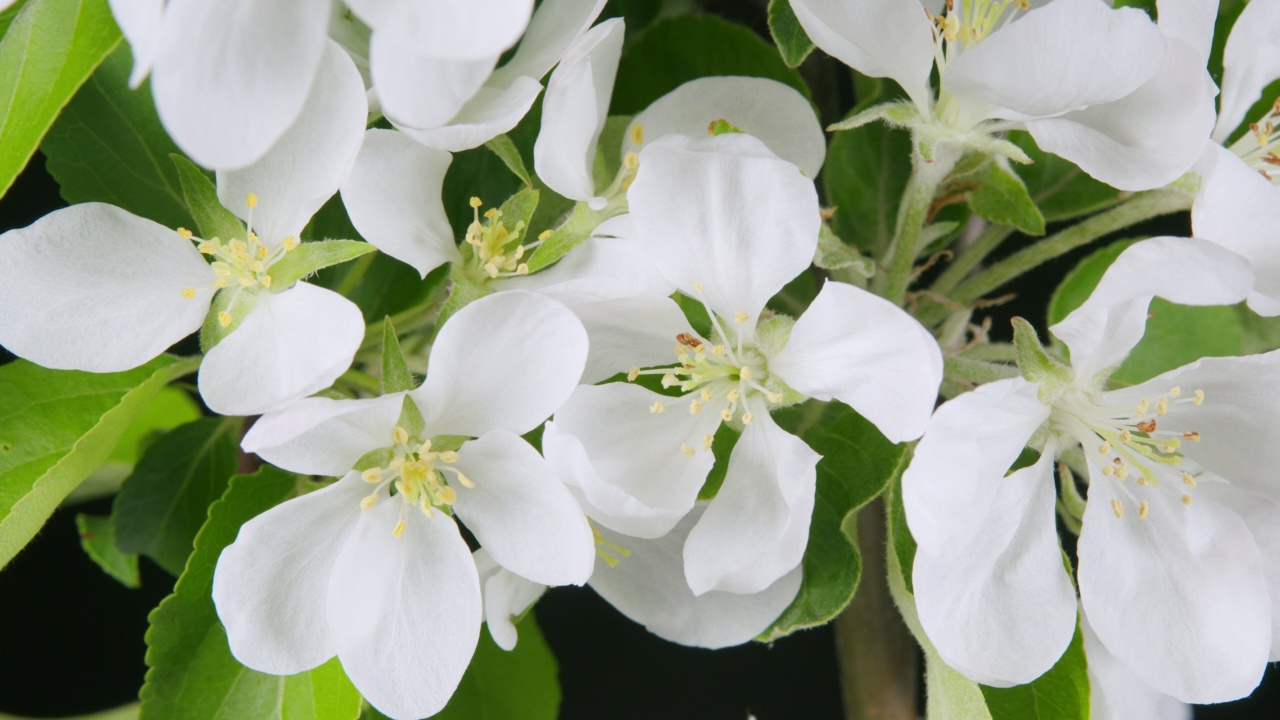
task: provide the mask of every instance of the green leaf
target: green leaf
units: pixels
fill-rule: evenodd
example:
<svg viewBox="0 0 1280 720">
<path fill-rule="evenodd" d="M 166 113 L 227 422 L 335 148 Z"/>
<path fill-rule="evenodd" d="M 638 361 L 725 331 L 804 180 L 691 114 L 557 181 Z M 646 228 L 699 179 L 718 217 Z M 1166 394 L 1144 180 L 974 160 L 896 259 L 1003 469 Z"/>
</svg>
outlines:
<svg viewBox="0 0 1280 720">
<path fill-rule="evenodd" d="M 551 235 L 533 252 L 527 263 L 531 273 L 536 272 L 550 265 L 587 240 L 601 222 L 600 214 L 591 209 L 586 202 L 578 202 L 574 207 L 573 212 L 565 222 L 553 230 Z"/>
<path fill-rule="evenodd" d="M 861 255 L 856 248 L 846 244 L 825 225 L 820 230 L 819 241 L 815 255 L 814 263 L 817 267 L 828 270 L 833 270 L 851 267 L 859 275 L 865 278 L 871 278 L 875 273 L 875 265 L 873 261 Z"/>
<path fill-rule="evenodd" d="M 88 556 L 108 574 L 127 587 L 132 588 L 140 587 L 140 580 L 138 568 L 138 558 L 136 554 L 123 552 L 115 543 L 114 531 L 110 517 L 81 514 L 77 514 L 76 523 L 81 540 L 82 547 Z"/>
<path fill-rule="evenodd" d="M 993 720 L 1088 720 L 1090 708 L 1090 689 L 1081 630 L 1078 623 L 1073 638 L 1063 655 L 1051 669 L 1031 683 L 1007 688 L 980 687 Z"/>
<path fill-rule="evenodd" d="M 1024 183 L 1007 165 L 1007 161 L 996 160 L 986 164 L 982 171 L 972 178 L 979 186 L 969 194 L 969 203 L 973 211 L 985 219 L 994 223 L 1011 225 L 1030 235 L 1039 236 L 1045 234 L 1045 219 L 1032 200 Z"/>
<path fill-rule="evenodd" d="M 808 544 L 803 561 L 803 581 L 797 597 L 760 639 L 770 641 L 799 630 L 824 624 L 832 619 L 851 601 L 861 575 L 861 561 L 851 523 L 857 510 L 880 494 L 901 471 L 908 454 L 906 445 L 890 443 L 874 425 L 843 404 L 831 403 L 824 405 L 811 401 L 804 405 L 783 410 L 773 415 L 780 425 L 803 438 L 812 448 L 823 456 L 817 467 L 817 488 Z"/>
<path fill-rule="evenodd" d="M 321 269 L 341 264 L 375 251 L 375 247 L 365 242 L 350 240 L 321 240 L 305 242 L 289 251 L 269 268 L 273 291 L 277 292 L 285 290 L 298 281 Z"/>
<path fill-rule="evenodd" d="M 100 374 L 46 369 L 21 359 L 0 367 L 0 567 L 4 566 L 27 544 L 62 500 L 107 458 L 129 425 L 166 384 L 197 369 L 200 359 L 164 355 L 127 372 Z"/>
<path fill-rule="evenodd" d="M 495 137 L 485 143 L 485 147 L 498 156 L 512 173 L 524 183 L 526 187 L 530 187 L 534 184 L 521 156 L 520 152 L 511 138 L 504 134 Z"/>
<path fill-rule="evenodd" d="M 1093 213 L 1116 203 L 1123 197 L 1122 192 L 1090 177 L 1070 161 L 1040 150 L 1026 132 L 1010 132 L 1008 138 L 1032 159 L 1033 163 L 1018 166 L 1018 174 L 1023 180 L 1030 196 L 1040 210 L 1045 221 L 1055 222 Z"/>
<path fill-rule="evenodd" d="M 191 215 L 195 221 L 200 237 L 208 239 L 216 238 L 227 240 L 234 238 L 244 239 L 245 228 L 242 222 L 228 209 L 223 206 L 218 198 L 216 186 L 201 169 L 184 156 L 172 152 L 170 157 L 177 170 L 184 198 Z"/>
<path fill-rule="evenodd" d="M 836 208 L 831 228 L 841 239 L 854 245 L 863 253 L 875 257 L 883 256 L 892 239 L 899 205 L 911 172 L 911 139 L 908 132 L 879 123 L 874 123 L 835 134 L 831 141 L 822 177 L 827 201 Z"/>
<path fill-rule="evenodd" d="M 733 75 L 770 78 L 792 86 L 807 98 L 810 94 L 807 86 L 797 71 L 787 66 L 774 47 L 746 27 L 725 21 L 712 15 L 686 15 L 659 21 L 649 28 L 623 53 L 617 77 L 611 110 L 615 114 L 635 114 L 662 96 L 690 80 L 710 76 Z"/>
<path fill-rule="evenodd" d="M 217 557 L 235 538 L 243 523 L 296 494 L 296 476 L 266 465 L 255 474 L 234 476 L 225 495 L 209 509 L 209 518 L 195 540 L 195 550 L 174 590 L 149 617 L 150 627 L 146 635 L 148 673 L 139 697 L 143 703 L 139 720 L 353 720 L 360 714 L 360 697 L 343 672 L 336 658 L 313 670 L 290 676 L 267 675 L 241 666 L 231 654 L 210 594 Z"/>
<path fill-rule="evenodd" d="M 3 37 L 20 11 L 25 7 L 26 0 L 19 0 L 0 12 L 0 37 Z"/>
<path fill-rule="evenodd" d="M 149 80 L 134 91 L 129 88 L 128 81 L 133 61 L 127 44 L 122 44 L 102 64 L 65 108 L 42 142 L 41 149 L 47 158 L 47 169 L 59 183 L 62 197 L 70 203 L 95 201 L 109 203 L 171 228 L 190 227 L 193 219 L 187 208 L 178 173 L 168 157 L 179 149 L 164 131 L 153 103 Z"/>
<path fill-rule="evenodd" d="M 109 710 L 83 715 L 59 718 L 59 720 L 134 720 L 138 718 L 139 707 L 137 703 L 130 704 Z M 28 718 L 0 713 L 0 720 L 38 720 L 32 718 Z"/>
<path fill-rule="evenodd" d="M 1112 380 L 1122 384 L 1138 383 L 1201 358 L 1211 356 L 1233 356 L 1245 354 L 1246 344 L 1242 315 L 1233 306 L 1213 306 L 1197 307 L 1177 305 L 1156 297 L 1151 303 L 1144 336 L 1112 376 Z M 1118 241 L 1096 251 L 1080 262 L 1059 285 L 1049 303 L 1048 318 L 1050 325 L 1058 322 L 1084 302 L 1092 292 L 1106 270 L 1120 253 L 1137 240 L 1128 239 Z"/>
<path fill-rule="evenodd" d="M 221 496 L 238 465 L 238 445 L 243 422 L 241 418 L 206 418 L 179 427 L 160 438 L 146 451 L 114 500 L 112 520 L 117 544 L 122 551 L 147 555 L 175 577 L 182 573 L 198 532 L 206 519 L 209 505 Z"/>
<path fill-rule="evenodd" d="M 223 339 L 236 329 L 256 306 L 259 296 L 257 291 L 242 291 L 237 287 L 220 289 L 214 297 L 201 329 L 199 338 L 202 352 L 207 353 Z M 224 311 L 232 318 L 226 326 L 222 325 L 220 318 Z"/>
<path fill-rule="evenodd" d="M 21 172 L 62 109 L 103 60 L 122 39 L 106 0 L 32 0 L 13 21 L 0 44 L 0 197 L 6 192 L 17 175 Z"/>
<path fill-rule="evenodd" d="M 85 501 L 116 493 L 125 479 L 131 472 L 147 446 L 158 436 L 178 426 L 201 418 L 200 408 L 187 392 L 172 386 L 164 388 L 155 396 L 128 426 L 123 435 L 104 463 L 94 470 L 88 478 L 68 496 L 67 502 Z"/>
<path fill-rule="evenodd" d="M 482 633 L 477 650 L 457 689 L 447 706 L 431 720 L 497 720 L 507 718 L 519 718 L 523 720 L 555 720 L 558 716 L 561 698 L 556 661 L 532 616 L 527 616 L 518 626 L 519 635 L 516 647 L 510 652 L 503 651 L 492 641 L 486 626 Z"/>
<path fill-rule="evenodd" d="M 788 0 L 770 0 L 768 8 L 768 24 L 770 32 L 786 65 L 792 68 L 798 67 L 815 47 L 801 26 Z"/>
<path fill-rule="evenodd" d="M 391 319 L 388 315 L 384 320 L 381 371 L 381 386 L 383 395 L 387 394 L 412 390 L 417 386 L 417 381 L 408 367 Z"/>
</svg>

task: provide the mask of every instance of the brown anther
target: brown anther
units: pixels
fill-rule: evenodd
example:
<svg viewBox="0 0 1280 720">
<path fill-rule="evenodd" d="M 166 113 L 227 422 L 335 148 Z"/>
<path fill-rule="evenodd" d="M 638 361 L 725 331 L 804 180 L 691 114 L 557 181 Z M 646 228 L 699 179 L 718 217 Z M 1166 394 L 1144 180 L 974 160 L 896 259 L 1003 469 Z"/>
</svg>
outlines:
<svg viewBox="0 0 1280 720">
<path fill-rule="evenodd" d="M 703 344 L 700 339 L 687 333 L 681 333 L 676 336 L 677 341 L 682 345 L 690 348 L 696 350 L 700 349 Z"/>
<path fill-rule="evenodd" d="M 1157 425 L 1156 421 L 1153 419 L 1136 423 L 1137 430 L 1141 432 L 1149 434 L 1156 431 Z"/>
<path fill-rule="evenodd" d="M 1190 431 L 1184 431 L 1183 438 L 1189 441 L 1194 442 L 1200 442 L 1201 437 L 1199 431 L 1188 430 Z"/>
</svg>

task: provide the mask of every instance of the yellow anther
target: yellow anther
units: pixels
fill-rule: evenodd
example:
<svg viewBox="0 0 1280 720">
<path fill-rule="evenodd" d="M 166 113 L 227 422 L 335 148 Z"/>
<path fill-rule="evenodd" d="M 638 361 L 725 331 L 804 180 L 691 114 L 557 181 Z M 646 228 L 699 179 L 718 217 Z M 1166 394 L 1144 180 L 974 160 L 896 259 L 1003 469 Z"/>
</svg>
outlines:
<svg viewBox="0 0 1280 720">
<path fill-rule="evenodd" d="M 366 469 L 361 475 L 364 481 L 370 483 L 379 483 L 383 480 L 382 468 L 378 467 Z"/>
<path fill-rule="evenodd" d="M 272 283 L 272 277 L 269 275 L 263 275 L 260 281 L 264 288 L 270 288 Z"/>
<path fill-rule="evenodd" d="M 184 239 L 189 240 L 193 237 L 193 233 L 189 230 L 182 227 L 177 228 L 177 234 Z"/>
<path fill-rule="evenodd" d="M 1164 453 L 1169 454 L 1173 453 L 1177 449 L 1178 445 L 1174 444 L 1167 444 L 1162 448 Z"/>
<path fill-rule="evenodd" d="M 246 203 L 247 207 L 251 208 L 255 208 L 258 204 L 258 196 L 254 193 L 248 193 L 246 197 Z"/>
<path fill-rule="evenodd" d="M 692 287 L 693 292 L 700 294 L 705 290 L 704 285 L 700 282 L 695 282 Z"/>
<path fill-rule="evenodd" d="M 1193 503 L 1193 498 L 1189 495 L 1185 494 L 1181 496 L 1181 500 L 1182 504 L 1189 506 Z"/>
<path fill-rule="evenodd" d="M 659 414 L 663 412 L 666 407 L 664 403 L 660 401 L 655 401 L 649 408 L 650 414 Z"/>
<path fill-rule="evenodd" d="M 635 381 L 638 377 L 640 373 L 640 367 L 633 367 L 628 371 L 627 378 L 628 381 Z"/>
<path fill-rule="evenodd" d="M 449 450 L 440 453 L 439 458 L 443 463 L 450 464 L 456 462 L 459 456 L 456 451 Z"/>
<path fill-rule="evenodd" d="M 734 322 L 738 324 L 744 323 L 748 321 L 750 316 L 744 312 L 736 312 L 734 315 Z"/>
<path fill-rule="evenodd" d="M 259 259 L 265 259 L 269 256 L 269 252 L 266 246 L 261 246 L 258 251 L 257 255 Z"/>
<path fill-rule="evenodd" d="M 1123 518 L 1124 510 L 1122 505 L 1119 499 L 1111 499 L 1111 505 L 1116 518 Z"/>
<path fill-rule="evenodd" d="M 361 509 L 366 511 L 373 507 L 377 500 L 377 495 L 376 492 L 365 497 L 361 500 L 360 505 Z"/>
<path fill-rule="evenodd" d="M 232 318 L 229 312 L 225 311 L 220 311 L 218 314 L 218 322 L 220 326 L 224 328 L 229 326 L 232 322 Z"/>
<path fill-rule="evenodd" d="M 472 196 L 469 201 L 469 205 L 474 209 L 478 209 L 483 205 L 482 200 L 478 197 Z"/>
<path fill-rule="evenodd" d="M 545 241 L 553 236 L 554 233 L 553 230 L 548 229 L 543 231 L 538 237 L 538 241 Z"/>
<path fill-rule="evenodd" d="M 1138 405 L 1136 410 L 1139 417 L 1144 417 L 1150 408 L 1150 404 L 1149 399 L 1143 398 Z"/>
<path fill-rule="evenodd" d="M 426 502 L 424 502 L 419 505 L 419 508 L 424 515 L 428 518 L 433 518 L 435 514 L 434 510 L 430 504 Z"/>
<path fill-rule="evenodd" d="M 637 170 L 639 163 L 638 154 L 634 152 L 627 152 L 624 156 L 624 166 L 629 170 L 633 172 Z"/>
<path fill-rule="evenodd" d="M 473 489 L 476 487 L 475 483 L 466 476 L 460 472 L 456 472 L 456 478 L 460 484 L 464 487 L 469 489 Z"/>
<path fill-rule="evenodd" d="M 699 414 L 702 408 L 702 403 L 697 400 L 692 400 L 690 403 L 689 410 L 690 414 Z"/>
<path fill-rule="evenodd" d="M 766 396 L 768 402 L 773 403 L 778 403 L 782 402 L 783 398 L 783 394 L 776 392 L 769 392 Z"/>
<path fill-rule="evenodd" d="M 1194 395 L 1194 399 L 1193 403 L 1198 406 L 1202 404 L 1205 398 L 1205 392 L 1201 389 L 1196 389 Z"/>
<path fill-rule="evenodd" d="M 714 436 L 711 434 L 706 434 L 703 439 L 702 448 L 705 451 L 710 451 L 712 448 L 714 440 Z"/>
<path fill-rule="evenodd" d="M 1099 447 L 1098 450 L 1099 453 L 1104 455 L 1109 454 L 1111 450 L 1111 446 L 1109 442 L 1104 441 Z"/>
<path fill-rule="evenodd" d="M 713 394 L 710 388 L 703 388 L 700 393 L 700 398 L 702 402 L 709 402 L 713 399 Z M 730 391 L 730 396 L 729 398 L 731 401 L 737 399 L 731 395 L 735 391 Z"/>
<path fill-rule="evenodd" d="M 1176 399 L 1181 395 L 1181 390 L 1180 386 L 1175 386 L 1169 390 L 1169 396 Z"/>
<path fill-rule="evenodd" d="M 1200 442 L 1201 438 L 1199 431 L 1188 430 L 1190 431 L 1184 431 L 1183 438 L 1189 441 L 1194 442 Z"/>
<path fill-rule="evenodd" d="M 398 444 L 403 444 L 408 442 L 409 436 L 407 430 L 399 426 L 393 427 L 392 436 L 393 441 Z"/>
<path fill-rule="evenodd" d="M 1103 475 L 1109 477 L 1115 475 L 1115 469 L 1111 466 L 1108 465 L 1103 467 L 1101 471 Z"/>
<path fill-rule="evenodd" d="M 717 344 L 712 347 L 712 353 L 718 357 L 724 357 L 727 351 L 724 345 Z"/>
<path fill-rule="evenodd" d="M 197 249 L 200 253 L 211 255 L 216 254 L 221 247 L 221 243 L 217 238 L 203 241 L 197 245 Z"/>
<path fill-rule="evenodd" d="M 1139 519 L 1144 521 L 1147 517 L 1149 512 L 1149 504 L 1145 501 L 1141 501 L 1139 508 Z"/>
<path fill-rule="evenodd" d="M 636 122 L 632 125 L 629 132 L 631 142 L 635 145 L 642 145 L 644 141 L 644 128 L 643 123 Z"/>
<path fill-rule="evenodd" d="M 297 240 L 292 236 L 288 236 L 282 241 L 282 245 L 286 251 L 290 251 L 294 249 L 298 246 Z"/>
<path fill-rule="evenodd" d="M 517 267 L 515 272 L 517 276 L 524 276 L 528 275 L 530 271 L 529 267 L 527 263 L 520 263 Z"/>
<path fill-rule="evenodd" d="M 752 376 L 751 370 L 748 366 L 744 366 L 740 368 L 739 376 L 743 380 L 750 380 Z"/>
<path fill-rule="evenodd" d="M 680 450 L 683 455 L 687 457 L 692 457 L 695 453 L 694 448 L 687 444 L 682 444 Z"/>
<path fill-rule="evenodd" d="M 1120 464 L 1116 469 L 1116 479 L 1123 481 L 1128 477 L 1129 473 L 1129 466 L 1126 464 Z"/>
<path fill-rule="evenodd" d="M 501 211 L 496 208 L 491 208 L 482 215 L 487 219 L 491 220 L 496 218 L 501 215 Z"/>
<path fill-rule="evenodd" d="M 739 400 L 741 395 L 739 390 L 737 388 L 733 388 L 727 393 L 726 398 L 731 402 L 735 402 Z"/>
<path fill-rule="evenodd" d="M 1182 472 L 1182 481 L 1188 488 L 1194 489 L 1197 485 L 1195 478 L 1191 474 L 1187 472 Z"/>
<path fill-rule="evenodd" d="M 404 520 L 399 520 L 394 527 L 392 533 L 393 537 L 398 538 L 402 537 L 404 533 L 406 528 L 406 524 Z"/>
<path fill-rule="evenodd" d="M 454 489 L 446 485 L 441 487 L 437 492 L 437 496 L 440 502 L 450 506 L 455 503 L 458 495 Z"/>
<path fill-rule="evenodd" d="M 189 287 L 184 289 L 181 294 L 183 298 L 187 299 L 191 299 L 195 297 L 196 293 L 194 288 Z"/>
<path fill-rule="evenodd" d="M 728 422 L 733 419 L 733 412 L 728 408 L 724 408 L 721 412 L 721 417 L 723 421 Z"/>
<path fill-rule="evenodd" d="M 744 425 L 750 425 L 754 420 L 754 416 L 751 412 L 746 412 L 742 415 L 741 419 Z"/>
<path fill-rule="evenodd" d="M 668 373 L 663 376 L 661 383 L 664 388 L 668 388 L 680 384 L 679 379 L 672 373 Z"/>
<path fill-rule="evenodd" d="M 1127 429 L 1121 430 L 1120 437 L 1121 441 L 1126 443 L 1130 441 L 1132 437 L 1131 432 Z"/>
<path fill-rule="evenodd" d="M 1162 398 L 1156 402 L 1156 415 L 1162 417 L 1168 413 L 1168 398 Z"/>
</svg>

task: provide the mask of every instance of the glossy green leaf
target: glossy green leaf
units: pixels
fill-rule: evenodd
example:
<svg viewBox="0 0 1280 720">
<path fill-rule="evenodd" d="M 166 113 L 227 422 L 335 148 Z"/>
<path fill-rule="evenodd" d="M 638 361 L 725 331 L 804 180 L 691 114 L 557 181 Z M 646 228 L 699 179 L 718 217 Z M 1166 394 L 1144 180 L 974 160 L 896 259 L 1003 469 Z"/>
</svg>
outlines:
<svg viewBox="0 0 1280 720">
<path fill-rule="evenodd" d="M 969 203 L 974 212 L 990 222 L 1011 225 L 1028 234 L 1038 236 L 1045 233 L 1045 219 L 1031 198 L 1023 181 L 1003 162 L 996 160 L 989 163 L 971 179 L 978 185 L 969 195 Z"/>
<path fill-rule="evenodd" d="M 26 0 L 18 0 L 4 10 L 0 12 L 0 38 L 4 35 L 18 14 L 25 6 Z"/>
<path fill-rule="evenodd" d="M 773 46 L 746 27 L 731 23 L 711 15 L 686 15 L 659 21 L 650 27 L 624 51 L 619 67 L 611 111 L 616 114 L 635 114 L 656 100 L 689 80 L 710 76 L 731 75 L 769 78 L 788 84 L 809 98 L 809 89 L 797 71 L 787 66 Z"/>
<path fill-rule="evenodd" d="M 834 618 L 852 599 L 861 575 L 861 560 L 851 522 L 857 510 L 880 494 L 901 471 L 908 455 L 907 445 L 890 443 L 874 425 L 843 404 L 811 402 L 781 411 L 774 416 L 781 426 L 803 438 L 812 448 L 823 456 L 817 467 L 817 488 L 808 544 L 803 561 L 803 581 L 797 598 L 759 639 L 769 641 L 802 629 L 824 624 Z"/>
<path fill-rule="evenodd" d="M 144 454 L 114 500 L 112 515 L 116 543 L 122 551 L 146 555 L 175 577 L 182 573 L 198 532 L 206 519 L 209 505 L 221 496 L 238 465 L 238 445 L 243 422 L 241 418 L 206 418 L 179 427 L 156 440 Z"/>
<path fill-rule="evenodd" d="M 417 386 L 417 382 L 412 373 L 409 369 L 390 316 L 384 318 L 381 369 L 381 385 L 383 394 L 387 394 L 412 390 Z"/>
<path fill-rule="evenodd" d="M 798 67 L 814 49 L 814 45 L 801 26 L 792 8 L 789 0 L 770 0 L 768 8 L 768 24 L 770 32 L 786 65 L 793 68 Z"/>
<path fill-rule="evenodd" d="M 149 667 L 140 696 L 142 703 L 140 720 L 353 720 L 360 714 L 360 697 L 335 659 L 311 671 L 289 676 L 273 676 L 243 667 L 231 655 L 224 630 L 217 617 L 211 593 L 214 570 L 221 550 L 233 541 L 243 523 L 294 495 L 298 487 L 295 475 L 267 466 L 252 475 L 234 476 L 224 496 L 209 509 L 209 518 L 195 540 L 195 550 L 174 590 L 149 617 L 146 661 Z"/>
<path fill-rule="evenodd" d="M 911 172 L 911 139 L 908 132 L 879 123 L 873 123 L 837 133 L 832 137 L 822 178 L 824 184 L 827 203 L 835 208 L 831 228 L 842 240 L 855 246 L 864 254 L 881 257 L 892 241 L 899 205 Z"/>
<path fill-rule="evenodd" d="M 1091 177 L 1070 161 L 1040 150 L 1026 132 L 1011 132 L 1008 137 L 1034 161 L 1030 164 L 1018 165 L 1016 171 L 1023 181 L 1031 198 L 1039 208 L 1046 222 L 1056 222 L 1096 212 L 1118 202 L 1125 194 Z"/>
<path fill-rule="evenodd" d="M 519 150 L 511 138 L 504 134 L 496 137 L 486 142 L 485 146 L 502 160 L 509 170 L 528 187 L 533 187 L 531 176 L 524 162 Z"/>
<path fill-rule="evenodd" d="M 199 358 L 187 359 L 164 355 L 128 372 L 103 374 L 49 370 L 20 359 L 0 367 L 0 568 L 28 543 L 60 503 L 108 457 L 128 426 L 166 384 L 197 369 Z"/>
<path fill-rule="evenodd" d="M 106 516 L 79 514 L 75 518 L 83 550 L 103 571 L 127 587 L 132 588 L 140 587 L 140 578 L 138 568 L 138 555 L 121 551 L 116 544 L 111 518 Z"/>
<path fill-rule="evenodd" d="M 80 87 L 121 40 L 121 35 L 112 17 L 107 0 L 31 0 L 15 18 L 0 43 L 0 197 L 23 169 L 60 112 Z"/>
<path fill-rule="evenodd" d="M 457 689 L 447 705 L 433 720 L 496 720 L 504 718 L 518 718 L 522 720 L 554 720 L 558 717 L 561 695 L 557 674 L 558 668 L 556 661 L 532 616 L 527 616 L 518 626 L 518 643 L 512 652 L 503 651 L 491 639 L 486 626 L 482 633 L 476 652 Z"/>
<path fill-rule="evenodd" d="M 87 479 L 68 496 L 67 502 L 84 501 L 113 494 L 118 491 L 125 478 L 130 474 L 143 452 L 156 437 L 178 426 L 201 418 L 200 407 L 185 390 L 170 386 L 162 389 L 131 422 L 105 462 L 95 469 Z"/>
<path fill-rule="evenodd" d="M 339 239 L 304 242 L 288 252 L 269 268 L 273 291 L 281 291 L 288 288 L 294 283 L 307 277 L 321 269 L 341 264 L 375 251 L 375 247 L 365 242 Z"/>
<path fill-rule="evenodd" d="M 1081 629 L 1077 626 L 1073 639 L 1063 655 L 1051 669 L 1031 683 L 1007 688 L 980 687 L 993 720 L 1088 720 L 1090 707 L 1090 689 Z"/>
<path fill-rule="evenodd" d="M 216 185 L 201 169 L 184 156 L 174 153 L 169 155 L 178 173 L 183 195 L 190 213 L 195 221 L 199 237 L 207 239 L 218 238 L 224 240 L 235 238 L 244 239 L 245 233 L 245 226 L 231 211 L 223 206 L 218 198 Z"/>
<path fill-rule="evenodd" d="M 65 108 L 42 142 L 41 149 L 47 158 L 47 168 L 59 184 L 62 197 L 70 203 L 94 201 L 110 203 L 170 228 L 190 227 L 194 221 L 187 207 L 178 173 L 169 156 L 179 150 L 163 129 L 152 99 L 149 80 L 135 91 L 128 84 L 133 61 L 128 45 L 122 44 L 102 64 Z"/>
</svg>

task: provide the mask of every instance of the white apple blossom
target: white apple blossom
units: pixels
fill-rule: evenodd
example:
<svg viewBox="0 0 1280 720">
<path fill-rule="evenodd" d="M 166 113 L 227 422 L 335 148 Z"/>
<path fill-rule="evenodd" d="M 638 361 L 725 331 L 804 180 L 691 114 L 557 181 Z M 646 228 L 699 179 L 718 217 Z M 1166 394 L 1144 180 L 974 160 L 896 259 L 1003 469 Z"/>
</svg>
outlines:
<svg viewBox="0 0 1280 720">
<path fill-rule="evenodd" d="M 1082 614 L 1081 625 L 1087 662 L 1090 701 L 1089 716 L 1091 720 L 1192 720 L 1193 713 L 1191 705 L 1153 689 L 1137 677 L 1120 661 L 1111 654 L 1096 636 L 1086 618 Z"/>
<path fill-rule="evenodd" d="M 684 394 L 674 397 L 625 383 L 578 387 L 546 432 L 564 440 L 546 451 L 563 479 L 578 487 L 588 515 L 604 527 L 636 537 L 656 538 L 670 531 L 691 509 L 712 465 L 711 440 L 721 423 L 731 422 L 744 429 L 730 459 L 724 486 L 691 532 L 684 547 L 685 575 L 695 595 L 717 590 L 744 594 L 762 591 L 798 565 L 807 542 L 818 455 L 771 420 L 770 409 L 809 397 L 847 401 L 895 441 L 917 438 L 932 408 L 941 374 L 940 350 L 925 330 L 896 306 L 849 285 L 828 281 L 803 317 L 761 316 L 767 301 L 812 262 L 821 223 L 813 184 L 790 162 L 776 157 L 761 141 L 744 134 L 732 133 L 696 140 L 674 134 L 644 147 L 639 156 L 639 171 L 628 195 L 639 244 L 669 283 L 704 305 L 715 329 L 705 338 L 693 330 L 671 300 L 666 348 L 675 347 L 674 367 L 643 370 L 633 364 L 629 377 L 660 375 L 666 388 L 680 387 Z"/>
<path fill-rule="evenodd" d="M 302 114 L 271 151 L 246 169 L 218 173 L 218 199 L 248 224 L 243 238 L 200 240 L 182 228 L 177 232 L 107 204 L 85 203 L 51 213 L 29 227 L 0 235 L 0 302 L 7 310 L 0 319 L 0 343 L 16 354 L 46 367 L 113 373 L 141 365 L 205 324 L 217 292 L 218 302 L 206 326 L 227 334 L 209 350 L 200 367 L 199 386 L 207 406 L 224 415 L 246 415 L 269 411 L 329 386 L 349 365 L 365 333 L 359 308 L 335 292 L 302 282 L 286 287 L 272 283 L 272 267 L 294 246 L 307 221 L 336 190 L 350 168 L 364 131 L 365 97 L 359 75 L 349 58 L 335 44 L 328 44 Z"/>
<path fill-rule="evenodd" d="M 1067 647 L 1075 628 L 1077 603 L 1055 530 L 1054 458 L 1078 445 L 1088 468 L 1089 486 L 1078 546 L 1080 601 L 1099 643 L 1137 678 L 1155 690 L 1186 702 L 1219 702 L 1247 695 L 1256 685 L 1273 650 L 1274 572 L 1258 547 L 1274 554 L 1274 539 L 1251 531 L 1252 522 L 1234 508 L 1250 494 L 1264 496 L 1269 509 L 1280 494 L 1271 469 L 1280 458 L 1273 438 L 1280 421 L 1274 389 L 1280 381 L 1280 352 L 1246 357 L 1205 358 L 1132 387 L 1105 390 L 1106 379 L 1143 335 L 1150 300 L 1156 295 L 1182 304 L 1211 305 L 1240 302 L 1253 282 L 1245 260 L 1204 240 L 1157 238 L 1136 244 L 1117 257 L 1087 302 L 1050 330 L 1071 349 L 1071 369 L 1049 360 L 1025 332 L 1019 332 L 1023 377 L 992 382 L 940 406 L 903 477 L 904 502 L 911 530 L 919 545 L 912 576 L 921 623 L 944 661 L 976 681 L 1003 686 L 1029 682 L 1051 667 Z M 1028 444 L 1041 452 L 1036 463 L 1005 475 Z"/>
<path fill-rule="evenodd" d="M 593 541 L 589 525 L 568 490 L 554 478 L 536 450 L 518 435 L 532 430 L 563 401 L 578 380 L 586 355 L 587 336 L 574 316 L 552 300 L 514 291 L 476 300 L 445 322 L 431 350 L 427 377 L 419 389 L 365 400 L 305 399 L 280 412 L 264 415 L 244 438 L 243 447 L 274 464 L 297 472 L 342 477 L 335 485 L 280 505 L 247 523 L 219 559 L 212 592 L 234 656 L 249 667 L 276 674 L 291 674 L 314 667 L 337 655 L 357 688 L 378 710 L 400 720 L 423 717 L 441 710 L 456 687 L 476 646 L 482 614 L 480 576 L 454 518 L 461 520 L 498 565 L 543 585 L 582 584 L 592 571 Z M 487 582 L 494 603 L 507 601 Z"/>
</svg>

